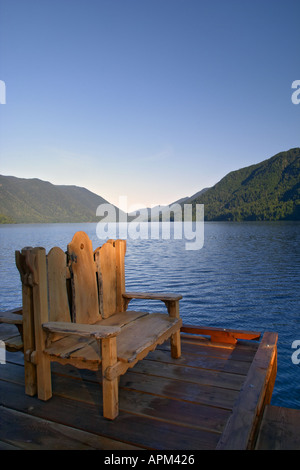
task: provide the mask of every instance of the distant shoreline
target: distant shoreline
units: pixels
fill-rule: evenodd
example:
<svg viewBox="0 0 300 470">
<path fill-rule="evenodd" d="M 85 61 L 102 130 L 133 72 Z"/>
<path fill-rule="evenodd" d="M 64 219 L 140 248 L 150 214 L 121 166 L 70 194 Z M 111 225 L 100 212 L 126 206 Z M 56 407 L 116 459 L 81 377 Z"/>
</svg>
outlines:
<svg viewBox="0 0 300 470">
<path fill-rule="evenodd" d="M 228 223 L 232 224 L 247 223 L 251 224 L 258 223 L 300 223 L 300 219 L 284 219 L 282 220 L 242 220 L 238 221 L 234 220 L 204 220 L 204 223 Z M 59 221 L 57 222 L 27 222 L 5 223 L 0 223 L 0 226 L 5 226 L 12 225 L 10 226 L 39 225 L 66 224 L 70 225 L 75 224 L 96 224 L 96 225 L 102 221 L 94 222 L 96 221 L 88 222 L 84 221 L 70 222 L 63 222 Z M 171 224 L 175 221 L 170 221 Z M 141 223 L 147 223 L 146 221 Z M 159 221 L 155 221 L 155 223 L 157 222 Z M 117 224 L 120 222 L 116 222 Z M 105 223 L 107 222 L 102 222 Z"/>
</svg>

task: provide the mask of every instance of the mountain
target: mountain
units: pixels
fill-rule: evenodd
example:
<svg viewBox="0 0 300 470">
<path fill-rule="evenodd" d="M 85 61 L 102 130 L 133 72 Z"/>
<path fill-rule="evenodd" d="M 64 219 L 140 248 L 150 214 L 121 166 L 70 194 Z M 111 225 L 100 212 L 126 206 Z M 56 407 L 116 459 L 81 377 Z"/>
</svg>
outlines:
<svg viewBox="0 0 300 470">
<path fill-rule="evenodd" d="M 23 223 L 78 222 L 94 222 L 99 221 L 99 217 L 96 217 L 96 210 L 99 205 L 107 202 L 106 200 L 82 187 L 73 186 L 55 185 L 48 182 L 37 179 L 26 179 L 9 176 L 4 176 L 0 175 L 0 223 Z"/>
<path fill-rule="evenodd" d="M 214 221 L 293 220 L 300 220 L 300 148 L 295 148 L 279 153 L 272 157 L 259 163 L 229 173 L 214 186 L 206 190 L 204 194 L 197 194 L 189 198 L 185 203 L 196 204 L 204 204 L 205 221 Z"/>
<path fill-rule="evenodd" d="M 183 197 L 169 205 L 158 205 L 151 207 L 142 207 L 132 212 L 128 212 L 128 221 L 134 220 L 138 217 L 140 222 L 154 221 L 158 221 L 162 219 L 162 214 L 169 213 L 169 209 L 171 205 L 176 204 L 180 205 L 184 204 L 189 197 Z"/>
<path fill-rule="evenodd" d="M 192 199 L 193 200 L 200 197 L 201 196 L 209 189 L 211 188 L 204 188 L 193 195 L 189 197 L 184 198 L 184 203 L 190 203 Z M 177 202 L 181 203 L 183 202 L 179 201 Z"/>
<path fill-rule="evenodd" d="M 296 148 L 280 153 L 260 163 L 231 172 L 222 179 L 214 186 L 200 191 L 190 197 L 185 197 L 173 203 L 181 204 L 192 204 L 194 210 L 196 204 L 204 204 L 205 220 L 210 221 L 282 220 L 300 220 L 300 148 Z M 84 188 L 75 186 L 54 185 L 48 182 L 37 179 L 26 179 L 0 175 L 0 223 L 82 222 L 97 222 L 101 219 L 96 214 L 97 206 L 109 202 Z M 158 206 L 163 213 L 169 206 L 164 207 Z"/>
</svg>

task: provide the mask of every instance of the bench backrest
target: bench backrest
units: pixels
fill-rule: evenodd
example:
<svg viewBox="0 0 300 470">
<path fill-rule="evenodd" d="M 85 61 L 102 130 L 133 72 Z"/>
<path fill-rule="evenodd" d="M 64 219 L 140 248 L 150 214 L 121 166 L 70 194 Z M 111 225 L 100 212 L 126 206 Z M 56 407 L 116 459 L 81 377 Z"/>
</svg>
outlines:
<svg viewBox="0 0 300 470">
<path fill-rule="evenodd" d="M 48 296 L 49 321 L 69 321 L 87 324 L 92 324 L 117 312 L 125 310 L 122 295 L 125 291 L 125 270 L 124 261 L 126 249 L 126 240 L 109 240 L 100 247 L 93 251 L 92 243 L 87 234 L 81 231 L 76 233 L 67 247 L 66 252 L 57 247 L 51 248 L 48 255 L 44 252 L 47 275 L 47 293 L 43 293 Z M 27 279 L 30 274 L 34 275 L 34 249 L 29 248 L 16 253 L 17 264 L 20 271 L 22 280 Z M 38 285 L 38 279 L 34 279 L 34 284 Z M 19 267 L 22 266 L 22 273 Z"/>
</svg>

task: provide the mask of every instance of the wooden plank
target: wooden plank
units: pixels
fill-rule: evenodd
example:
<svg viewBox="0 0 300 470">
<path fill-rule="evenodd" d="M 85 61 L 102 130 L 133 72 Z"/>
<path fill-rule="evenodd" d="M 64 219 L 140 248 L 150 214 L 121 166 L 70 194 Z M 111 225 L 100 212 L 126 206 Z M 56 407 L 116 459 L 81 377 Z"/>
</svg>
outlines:
<svg viewBox="0 0 300 470">
<path fill-rule="evenodd" d="M 170 342 L 171 350 L 171 354 L 172 358 L 180 358 L 181 354 L 181 340 L 180 329 L 178 329 L 171 337 Z M 171 300 L 169 301 L 165 301 L 168 311 L 170 317 L 179 319 L 180 318 L 179 309 L 179 300 Z"/>
<path fill-rule="evenodd" d="M 0 325 L 0 339 L 4 341 L 9 338 L 12 337 L 14 337 L 18 335 L 21 336 L 18 334 L 18 330 L 16 326 L 12 324 L 4 324 L 4 323 Z"/>
<path fill-rule="evenodd" d="M 98 247 L 94 252 L 94 258 L 96 273 L 96 279 L 98 291 L 98 300 L 99 314 L 99 318 L 97 321 L 97 323 L 101 321 L 104 317 L 103 316 L 103 283 L 101 270 L 100 265 L 100 247 Z"/>
<path fill-rule="evenodd" d="M 167 314 L 153 313 L 139 318 L 135 321 L 130 323 L 123 328 L 118 339 L 118 358 L 123 361 L 130 362 L 134 361 L 138 355 L 140 353 L 155 343 L 156 343 L 160 336 L 167 332 L 172 326 L 177 324 L 179 320 L 175 318 L 171 319 Z"/>
<path fill-rule="evenodd" d="M 130 413 L 122 412 L 113 422 L 102 417 L 101 399 L 94 404 L 69 399 L 54 395 L 51 400 L 44 402 L 24 394 L 22 386 L 2 381 L 1 386 L 2 393 L 0 401 L 3 406 L 41 418 L 45 419 L 101 436 L 120 441 L 120 450 L 123 442 L 147 449 L 166 450 L 181 450 L 214 449 L 220 434 L 177 424 L 171 423 L 157 419 L 153 416 L 152 418 Z"/>
<path fill-rule="evenodd" d="M 144 316 L 148 315 L 148 313 L 147 312 L 139 311 L 127 311 L 125 312 L 119 312 L 101 321 L 100 325 L 111 326 L 117 326 L 121 328 L 131 322 L 135 321 L 135 320 Z"/>
<path fill-rule="evenodd" d="M 171 424 L 187 426 L 194 429 L 199 429 L 220 434 L 224 428 L 230 414 L 230 410 L 207 406 L 199 404 L 183 401 L 179 404 L 177 400 L 133 391 L 128 389 L 125 393 L 120 391 L 120 412 L 123 411 L 151 418 L 154 416 L 158 419 L 162 420 Z"/>
<path fill-rule="evenodd" d="M 96 275 L 96 269 L 93 252 L 92 243 L 86 233 L 82 232 L 77 232 L 68 246 L 68 253 L 70 261 L 71 278 L 73 298 L 72 307 L 73 322 L 85 324 L 90 324 L 94 323 L 100 319 L 98 297 L 98 291 Z"/>
<path fill-rule="evenodd" d="M 34 284 L 32 290 L 34 321 L 35 343 L 36 364 L 37 386 L 37 391 L 39 399 L 43 400 L 47 400 L 52 396 L 51 385 L 51 375 L 50 360 L 44 353 L 46 339 L 46 335 L 42 327 L 43 323 L 47 322 L 49 317 L 48 304 L 47 273 L 46 264 L 46 254 L 45 249 L 41 247 L 30 249 L 29 258 L 30 265 L 33 267 L 34 277 Z"/>
<path fill-rule="evenodd" d="M 224 409 L 231 410 L 238 396 L 238 390 L 231 390 L 208 385 L 203 385 L 198 383 L 186 382 L 182 380 L 172 378 L 153 375 L 149 375 L 138 373 L 134 368 L 127 371 L 120 379 L 120 387 L 134 390 L 178 400 L 178 409 L 181 405 L 180 401 L 196 403 Z"/>
<path fill-rule="evenodd" d="M 144 299 L 153 300 L 172 301 L 176 301 L 182 299 L 182 295 L 170 293 L 155 293 L 147 292 L 149 293 L 137 292 L 125 292 L 123 295 L 124 298 L 129 299 Z"/>
<path fill-rule="evenodd" d="M 150 438 L 144 442 L 145 446 L 155 443 L 156 448 L 160 449 L 158 440 L 163 438 L 170 443 L 170 435 L 165 431 L 168 429 L 172 437 L 177 436 L 175 446 L 169 447 L 173 451 L 178 443 L 178 435 L 173 433 L 175 429 L 181 428 L 183 435 L 180 449 L 215 448 L 221 432 L 227 420 L 228 412 L 238 396 L 238 387 L 234 390 L 227 388 L 229 384 L 237 386 L 237 381 L 230 382 L 234 376 L 240 380 L 240 388 L 246 377 L 235 374 L 230 374 L 220 371 L 203 371 L 196 366 L 194 361 L 202 355 L 192 354 L 183 354 L 183 358 L 192 365 L 177 365 L 161 362 L 166 360 L 168 352 L 159 350 L 150 355 L 161 355 L 153 360 L 146 359 L 135 366 L 133 370 L 121 377 L 120 384 L 120 415 L 114 422 L 114 432 L 119 433 L 118 422 L 122 423 L 123 438 L 128 439 L 127 429 L 130 438 L 132 430 L 127 428 L 128 416 L 138 420 L 132 423 L 137 433 L 132 443 L 140 442 L 138 434 L 147 432 Z M 76 400 L 83 400 L 93 406 L 101 406 L 101 389 L 98 385 L 97 374 L 93 380 L 91 371 L 74 372 L 76 378 L 88 377 L 88 384 L 81 384 L 77 381 L 72 385 L 64 384 L 64 367 L 59 372 L 60 365 L 56 364 L 59 375 L 54 374 L 53 382 L 54 386 L 54 394 L 59 393 L 60 397 Z M 211 416 L 202 406 L 193 408 L 192 403 L 203 404 L 202 399 L 212 408 L 217 407 L 227 409 L 227 414 L 221 413 L 218 422 L 218 412 L 213 409 Z M 215 425 L 219 426 L 213 434 L 209 429 Z M 193 434 L 185 433 L 187 428 L 193 430 Z M 184 405 L 181 410 L 180 398 L 184 399 Z M 223 348 L 210 348 L 215 351 L 222 351 Z M 155 420 L 154 427 L 150 425 L 149 420 Z M 107 429 L 100 424 L 102 434 Z M 200 347 L 187 344 L 195 349 Z M 126 396 L 126 391 L 130 389 L 130 394 Z M 123 429 L 125 415 L 126 425 Z M 176 360 L 168 359 L 175 364 Z M 194 442 L 197 435 L 198 443 Z M 96 413 L 101 414 L 101 408 Z M 222 395 L 225 401 L 222 404 Z M 166 398 L 174 400 L 169 402 Z M 68 406 L 66 401 L 63 406 Z M 195 446 L 190 446 L 193 441 Z M 191 405 L 186 404 L 191 401 Z"/>
<path fill-rule="evenodd" d="M 181 330 L 182 332 L 196 334 L 208 335 L 211 337 L 211 341 L 216 342 L 220 342 L 234 344 L 237 342 L 237 339 L 256 340 L 260 339 L 261 333 L 259 332 L 249 331 L 230 329 L 213 327 L 197 326 L 192 325 L 184 324 Z"/>
<path fill-rule="evenodd" d="M 44 351 L 50 356 L 53 361 L 55 357 L 66 359 L 74 357 L 78 360 L 88 361 L 88 358 L 84 355 L 87 354 L 87 347 L 92 341 L 87 340 L 87 338 L 83 337 L 80 338 L 72 336 L 66 336 L 50 344 Z M 101 359 L 99 353 L 98 353 L 92 349 L 94 353 L 93 357 L 89 357 L 89 360 L 95 361 L 99 362 Z M 85 367 L 89 366 L 88 362 L 86 362 Z M 85 352 L 81 351 L 85 348 Z"/>
<path fill-rule="evenodd" d="M 23 324 L 22 309 L 16 308 L 4 312 L 0 312 L 0 340 L 4 341 L 5 343 L 6 350 L 11 351 L 18 351 L 23 349 L 23 338 L 22 340 L 23 332 Z"/>
<path fill-rule="evenodd" d="M 24 356 L 23 352 L 20 351 L 16 352 L 9 352 L 8 350 L 7 355 L 7 361 L 10 362 L 20 364 L 23 366 L 24 364 Z"/>
<path fill-rule="evenodd" d="M 210 339 L 199 336 L 195 336 L 191 338 L 186 336 L 185 334 L 181 334 L 181 338 L 182 348 L 184 345 L 185 351 L 186 351 L 192 354 L 201 355 L 222 358 L 231 358 L 237 361 L 247 362 L 251 363 L 258 348 L 259 343 L 255 342 L 248 342 L 246 343 L 239 340 L 236 344 L 232 345 L 223 343 L 214 343 L 210 341 Z M 164 345 L 160 347 L 166 347 Z"/>
<path fill-rule="evenodd" d="M 122 240 L 118 239 L 120 240 L 115 240 L 114 244 L 116 253 L 116 311 L 122 311 L 126 310 L 123 295 L 125 291 L 125 262 L 126 244 L 126 240 Z"/>
<path fill-rule="evenodd" d="M 224 389 L 235 390 L 239 391 L 241 388 L 245 380 L 245 375 L 235 374 L 220 371 L 203 369 L 199 369 L 195 367 L 191 367 L 184 365 L 166 364 L 151 360 L 147 358 L 135 365 L 134 372 L 144 374 L 151 375 L 153 374 L 161 377 L 170 378 L 186 382 L 210 386 L 219 387 Z"/>
<path fill-rule="evenodd" d="M 33 294 L 32 287 L 22 284 L 22 292 L 23 314 L 23 346 L 25 354 L 24 362 L 25 372 L 25 393 L 33 397 L 37 392 L 37 375 L 36 366 L 29 361 L 29 354 L 35 350 L 35 334 L 34 321 L 33 298 Z"/>
<path fill-rule="evenodd" d="M 144 374 L 140 372 L 137 366 L 127 371 L 120 379 L 120 387 L 171 398 L 219 407 L 231 410 L 238 396 L 239 390 L 234 390 L 226 388 L 219 388 L 215 386 L 215 379 L 211 385 L 206 375 L 206 380 L 201 380 L 201 370 L 194 376 L 198 378 L 198 382 L 185 381 L 186 376 L 191 379 L 187 373 L 187 368 L 181 373 L 176 374 L 174 373 L 169 377 L 164 376 L 165 367 L 164 363 L 159 364 L 159 359 L 155 360 L 159 367 L 147 369 Z M 52 363 L 52 371 L 54 372 L 53 383 L 55 383 L 55 373 L 57 372 L 59 376 L 64 375 L 98 383 L 101 378 L 96 374 L 87 370 L 83 370 L 79 371 L 71 366 L 63 366 L 57 363 Z M 0 369 L 0 378 L 10 379 L 10 367 Z M 21 370 L 22 358 L 18 359 L 17 353 L 10 356 L 20 365 L 15 367 Z M 23 383 L 23 373 L 21 372 L 17 383 Z M 9 366 L 14 370 L 13 363 Z M 194 366 L 191 370 L 195 370 Z M 9 375 L 3 375 L 4 373 Z"/>
<path fill-rule="evenodd" d="M 0 438 L 7 446 L 7 448 L 11 448 L 27 450 L 118 450 L 122 447 L 122 450 L 137 450 L 137 446 L 122 444 L 118 441 L 67 426 L 44 419 L 33 416 L 1 406 L 0 409 L 1 420 L 0 431 Z"/>
<path fill-rule="evenodd" d="M 22 315 L 23 311 L 22 313 L 22 307 L 20 306 L 18 307 L 17 307 L 4 311 L 7 312 L 12 313 L 20 315 Z"/>
<path fill-rule="evenodd" d="M 153 374 L 149 375 L 134 372 L 135 368 L 127 371 L 120 379 L 119 385 L 120 389 L 135 391 L 177 400 L 177 406 L 180 407 L 182 401 L 205 405 L 224 409 L 231 410 L 238 396 L 239 391 L 220 388 L 212 386 L 193 383 L 171 378 L 167 378 Z M 76 397 L 79 400 L 83 400 L 88 401 L 92 399 L 97 402 L 99 400 L 100 386 L 102 379 L 99 373 L 88 370 L 79 370 L 75 367 L 62 365 L 58 363 L 52 363 L 52 377 L 54 394 L 63 394 L 67 397 L 72 398 L 77 386 L 77 381 L 82 382 L 81 391 Z M 23 385 L 24 381 L 23 368 L 21 362 L 17 364 L 11 363 L 6 367 L 0 368 L 0 379 Z M 65 380 L 71 380 L 75 380 L 74 385 L 70 386 L 66 386 Z M 94 384 L 95 394 L 89 387 L 90 382 Z M 66 377 L 62 383 L 61 379 L 62 377 Z M 16 353 L 12 356 L 16 358 Z"/>
<path fill-rule="evenodd" d="M 113 338 L 108 338 L 101 341 L 102 369 L 102 381 L 103 403 L 103 416 L 108 419 L 113 420 L 118 416 L 119 412 L 118 383 L 118 378 L 111 380 L 107 380 L 106 375 L 106 369 L 112 367 L 116 364 L 117 360 L 117 340 L 114 336 Z"/>
<path fill-rule="evenodd" d="M 20 273 L 22 284 L 22 303 L 23 325 L 23 347 L 25 355 L 24 363 L 25 373 L 25 393 L 31 396 L 35 395 L 37 392 L 37 377 L 36 366 L 28 360 L 31 352 L 35 350 L 35 333 L 34 316 L 33 295 L 32 278 L 32 269 L 28 262 L 31 254 L 31 250 L 25 247 L 20 254 L 19 250 L 15 252 L 16 264 Z"/>
<path fill-rule="evenodd" d="M 181 358 L 176 359 L 172 358 L 169 351 L 167 350 L 156 349 L 155 351 L 149 353 L 148 359 L 166 363 L 169 363 L 177 365 L 187 365 L 191 367 L 197 367 L 202 369 L 223 371 L 226 372 L 239 374 L 246 375 L 250 367 L 250 363 L 246 361 L 237 361 L 233 359 L 228 360 L 228 359 L 199 355 L 195 354 L 191 354 L 187 352 L 183 349 L 183 354 Z"/>
<path fill-rule="evenodd" d="M 274 372 L 274 367 L 276 367 L 277 348 L 276 347 L 278 334 L 274 333 L 265 333 L 252 363 L 238 399 L 233 409 L 232 414 L 228 421 L 227 425 L 217 447 L 218 449 L 239 450 L 247 449 L 252 447 L 258 420 L 262 417 L 263 407 L 270 398 L 270 388 L 273 388 L 275 379 Z"/>
<path fill-rule="evenodd" d="M 13 313 L 7 312 L 0 312 L 0 323 L 13 324 L 17 325 L 21 325 L 23 324 L 23 320 L 21 315 Z"/>
<path fill-rule="evenodd" d="M 168 396 L 161 396 L 146 391 L 142 393 L 138 390 L 123 387 L 120 380 L 120 413 L 124 412 L 147 417 L 151 419 L 154 417 L 157 419 L 166 421 L 166 422 L 188 426 L 192 428 L 205 430 L 220 434 L 226 423 L 231 410 L 212 406 L 206 406 L 203 404 L 185 400 L 181 402 Z M 101 400 L 101 391 L 100 384 L 96 379 L 85 382 L 78 380 L 70 380 L 70 377 L 59 375 L 54 375 L 53 382 L 53 390 L 62 397 L 86 402 L 87 403 L 94 404 Z M 148 379 L 148 383 L 151 383 L 152 377 Z"/>
<path fill-rule="evenodd" d="M 17 351 L 22 351 L 23 349 L 23 341 L 20 335 L 16 330 L 13 325 L 3 324 L 2 324 L 0 328 L 0 340 L 4 342 L 6 351 L 14 352 Z M 9 328 L 12 326 L 14 329 Z"/>
<path fill-rule="evenodd" d="M 203 370 L 201 363 L 206 357 L 216 369 L 220 367 L 227 354 L 229 364 L 231 358 L 238 358 L 241 368 L 249 366 L 248 359 L 253 356 L 256 346 L 250 347 L 238 343 L 233 346 L 220 347 L 216 346 L 209 348 L 206 341 L 203 347 L 199 341 L 192 342 L 188 340 L 183 342 L 183 355 L 180 364 L 169 356 L 170 347 L 166 343 L 120 378 L 120 415 L 112 423 L 102 419 L 101 390 L 99 383 L 99 375 L 87 370 L 78 371 L 74 368 L 74 378 L 69 381 L 71 367 L 64 368 L 58 364 L 53 364 L 58 373 L 54 373 L 53 384 L 53 398 L 48 402 L 40 402 L 32 398 L 27 402 L 22 388 L 17 392 L 15 388 L 18 384 L 13 385 L 13 380 L 23 380 L 21 373 L 18 379 L 9 376 L 6 367 L 0 369 L 1 387 L 2 392 L 0 401 L 6 406 L 47 419 L 53 420 L 113 439 L 125 440 L 135 445 L 167 450 L 186 449 L 214 449 L 217 445 L 222 429 L 227 427 L 228 412 L 234 403 L 238 403 L 239 390 L 246 391 L 251 409 L 253 402 L 252 389 L 257 387 L 258 383 L 249 382 L 249 390 L 245 389 L 245 376 L 238 373 L 228 373 L 221 370 Z M 273 377 L 276 354 L 262 398 L 258 400 L 259 404 L 258 417 L 271 390 Z M 269 347 L 255 356 L 256 364 L 259 371 L 264 368 L 265 357 L 273 343 L 268 340 Z M 10 360 L 21 362 L 22 356 L 17 353 L 7 355 Z M 214 432 L 210 432 L 213 426 L 218 426 Z M 86 377 L 89 383 L 80 382 Z M 184 400 L 183 409 L 179 400 Z M 203 409 L 203 402 L 209 406 Z M 222 409 L 221 414 L 214 407 Z M 207 413 L 210 407 L 213 414 Z M 222 394 L 225 400 L 222 404 Z M 250 369 L 246 381 L 251 373 Z"/>
<path fill-rule="evenodd" d="M 93 340 L 86 343 L 81 349 L 75 350 L 70 354 L 70 358 L 72 359 L 72 363 L 76 364 L 78 368 L 84 369 L 89 368 L 92 370 L 99 370 L 102 359 L 101 350 L 97 341 L 98 340 Z"/>
<path fill-rule="evenodd" d="M 59 247 L 54 247 L 49 252 L 47 256 L 48 291 L 49 293 L 49 321 L 56 321 L 71 322 L 71 317 L 67 289 L 67 280 L 70 276 L 69 270 L 67 267 L 67 258 L 65 253 Z"/>
<path fill-rule="evenodd" d="M 180 326 L 180 323 L 175 324 L 166 330 L 163 334 L 159 335 L 155 342 L 151 342 L 148 346 L 141 347 L 135 354 L 131 356 L 129 361 L 122 356 L 118 356 L 118 362 L 112 367 L 107 369 L 106 373 L 106 377 L 111 380 L 114 378 L 123 374 L 130 368 L 134 367 L 136 364 L 147 356 L 149 352 L 154 350 L 157 346 L 157 345 L 161 344 L 167 340 L 177 331 Z"/>
<path fill-rule="evenodd" d="M 44 331 L 51 333 L 55 333 L 67 335 L 70 334 L 76 336 L 99 339 L 111 337 L 118 335 L 122 330 L 117 326 L 112 326 L 102 325 L 102 321 L 100 324 L 83 324 L 63 322 L 55 321 L 57 322 L 47 322 L 42 325 Z"/>
<path fill-rule="evenodd" d="M 97 336 L 96 332 L 92 338 L 88 330 L 94 331 L 97 327 L 97 325 L 83 325 L 82 328 L 87 331 L 87 336 L 78 337 L 73 335 L 64 337 L 54 342 L 46 348 L 47 355 L 51 356 L 51 360 L 56 360 L 64 364 L 68 363 L 80 368 L 89 368 L 92 370 L 98 370 L 101 364 L 102 358 L 97 340 L 93 339 Z M 113 337 L 115 333 L 120 329 L 116 327 L 102 326 L 100 322 L 99 330 L 101 327 L 102 337 L 105 338 Z M 105 335 L 102 330 L 106 330 L 109 332 Z M 75 331 L 76 324 L 70 324 L 73 326 Z"/>
<path fill-rule="evenodd" d="M 158 360 L 158 367 L 154 369 L 150 367 L 145 374 L 140 373 L 137 366 L 132 369 L 127 371 L 120 379 L 120 387 L 171 398 L 178 400 L 190 401 L 196 403 L 219 407 L 226 409 L 231 409 L 238 396 L 239 391 L 225 388 L 219 388 L 214 385 L 210 385 L 208 380 L 201 382 L 201 369 L 198 374 L 199 378 L 198 382 L 184 381 L 181 376 L 186 376 L 186 369 L 183 369 L 183 373 L 167 377 L 164 376 L 164 364 L 162 363 L 160 368 Z M 76 378 L 80 377 L 83 380 L 87 379 L 90 382 L 99 382 L 99 377 L 93 372 L 86 370 L 79 371 L 71 366 L 62 366 L 57 363 L 52 363 L 52 371 L 62 375 L 72 376 Z M 4 373 L 9 368 L 1 368 L 3 372 L 0 377 L 5 378 Z M 21 372 L 20 379 L 19 383 L 23 383 L 23 376 Z M 55 383 L 55 374 L 52 382 Z M 18 357 L 14 353 L 13 358 Z M 177 405 L 180 406 L 180 401 Z"/>
<path fill-rule="evenodd" d="M 257 450 L 300 450 L 300 410 L 287 408 L 276 406 L 267 405 L 264 411 L 255 448 Z"/>
<path fill-rule="evenodd" d="M 101 311 L 102 318 L 107 318 L 117 312 L 117 282 L 116 259 L 116 250 L 113 243 L 107 242 L 95 251 L 95 259 L 97 264 L 98 276 L 98 281 L 100 284 L 99 288 L 101 299 L 100 305 L 102 310 Z"/>
<path fill-rule="evenodd" d="M 99 361 L 99 357 L 97 351 L 97 346 L 89 341 L 90 338 L 103 339 L 119 334 L 117 342 L 118 359 L 127 362 L 133 362 L 141 352 L 146 350 L 154 345 L 162 335 L 168 332 L 170 328 L 178 323 L 178 319 L 172 319 L 166 314 L 147 314 L 140 312 L 132 312 L 131 316 L 126 313 L 119 314 L 118 317 L 124 317 L 128 316 L 128 322 L 124 319 L 125 326 L 121 329 L 116 326 L 103 325 L 105 321 L 109 321 L 109 319 L 101 321 L 98 325 L 81 325 L 70 323 L 50 322 L 43 325 L 44 330 L 53 333 L 59 333 L 67 335 L 72 332 L 72 338 L 66 337 L 52 343 L 46 349 L 47 354 L 52 356 L 71 359 L 76 357 L 77 362 L 80 359 L 88 365 L 87 361 Z M 80 340 L 75 336 L 77 335 L 87 338 L 84 340 Z M 114 315 L 110 321 L 113 323 Z M 135 321 L 131 321 L 134 317 Z M 88 352 L 88 356 L 84 355 Z"/>
<path fill-rule="evenodd" d="M 0 441 L 0 450 L 19 450 L 21 449 L 17 447 L 10 444 L 8 444 L 2 441 Z"/>
<path fill-rule="evenodd" d="M 4 340 L 6 349 L 9 351 L 19 351 L 23 350 L 24 346 L 24 344 L 22 338 L 21 339 L 20 335 L 15 335 L 17 336 L 8 337 Z M 1 340 L 1 336 L 0 338 Z"/>
</svg>

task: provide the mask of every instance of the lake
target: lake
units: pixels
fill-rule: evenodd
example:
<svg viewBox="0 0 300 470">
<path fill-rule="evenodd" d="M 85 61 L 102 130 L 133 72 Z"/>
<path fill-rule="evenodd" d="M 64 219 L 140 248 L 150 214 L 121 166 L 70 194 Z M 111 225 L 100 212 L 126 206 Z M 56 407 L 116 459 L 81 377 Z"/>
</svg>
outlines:
<svg viewBox="0 0 300 470">
<path fill-rule="evenodd" d="M 275 331 L 279 334 L 278 345 L 278 371 L 271 404 L 300 409 L 300 365 L 292 361 L 300 346 L 300 222 L 252 222 L 246 223 L 206 222 L 204 226 L 204 246 L 198 250 L 185 250 L 185 239 L 128 239 L 126 258 L 126 290 L 177 292 L 183 295 L 180 305 L 181 316 L 184 323 L 260 331 Z M 94 249 L 105 241 L 98 239 L 96 232 L 97 224 L 29 224 L 27 225 L 0 225 L 0 310 L 6 310 L 21 305 L 21 285 L 18 271 L 15 266 L 14 252 L 26 246 L 43 246 L 48 251 L 53 245 L 65 249 L 76 230 L 84 230 L 92 240 Z M 139 309 L 144 306 L 142 301 L 131 301 L 130 309 L 139 304 Z M 161 305 L 155 302 L 146 305 L 155 311 Z M 295 349 L 291 348 L 294 341 L 299 341 L 299 346 Z"/>
</svg>

